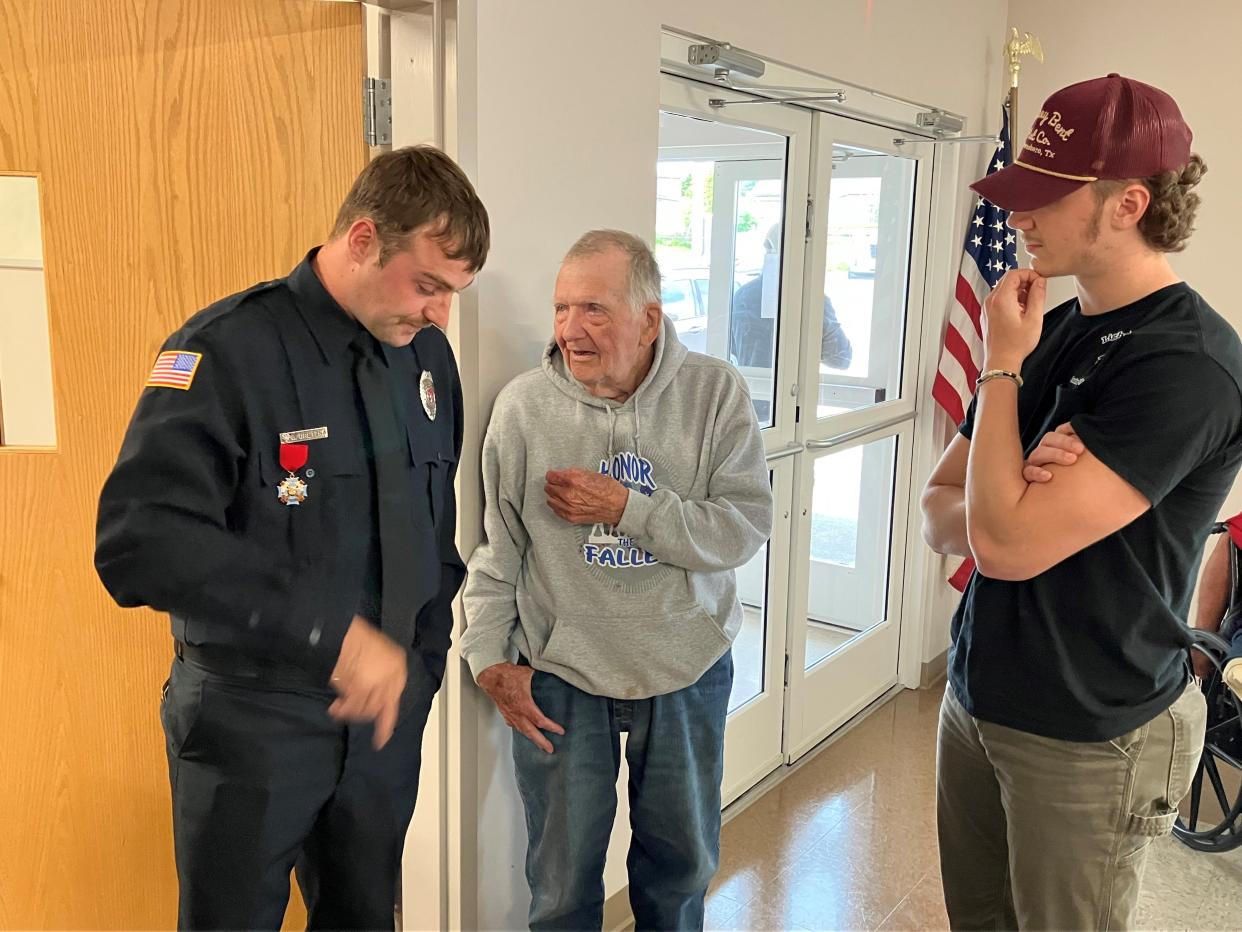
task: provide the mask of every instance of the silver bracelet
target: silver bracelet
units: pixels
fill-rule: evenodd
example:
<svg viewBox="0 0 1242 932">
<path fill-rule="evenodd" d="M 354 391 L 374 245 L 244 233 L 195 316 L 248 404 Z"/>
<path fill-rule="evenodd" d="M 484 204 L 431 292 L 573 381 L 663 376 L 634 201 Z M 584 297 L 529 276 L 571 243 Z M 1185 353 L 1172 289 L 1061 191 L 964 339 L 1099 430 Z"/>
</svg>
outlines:
<svg viewBox="0 0 1242 932">
<path fill-rule="evenodd" d="M 1020 388 L 1023 384 L 1023 380 L 1019 374 L 1011 371 L 998 369 L 989 369 L 980 374 L 976 382 L 976 389 L 985 382 L 993 379 L 1002 378 L 1013 381 Z"/>
</svg>

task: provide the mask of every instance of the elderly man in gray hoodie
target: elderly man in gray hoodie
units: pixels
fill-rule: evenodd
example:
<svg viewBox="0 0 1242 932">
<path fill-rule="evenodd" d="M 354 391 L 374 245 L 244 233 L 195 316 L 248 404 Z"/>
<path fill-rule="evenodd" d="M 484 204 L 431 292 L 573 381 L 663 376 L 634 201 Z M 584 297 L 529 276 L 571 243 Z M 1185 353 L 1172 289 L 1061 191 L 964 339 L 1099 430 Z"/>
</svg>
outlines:
<svg viewBox="0 0 1242 932">
<path fill-rule="evenodd" d="M 615 811 L 621 732 L 627 731 L 632 837 L 628 861 L 631 902 L 638 929 L 701 929 L 705 892 L 718 864 L 723 741 L 733 670 L 730 646 L 743 620 L 733 571 L 753 557 L 770 535 L 773 503 L 762 441 L 744 380 L 729 364 L 684 349 L 661 309 L 659 268 L 646 244 L 626 232 L 603 230 L 587 233 L 569 250 L 556 281 L 554 333 L 539 368 L 517 377 L 498 396 L 483 449 L 486 542 L 474 552 L 464 598 L 468 625 L 461 648 L 477 681 L 516 732 L 513 755 L 528 828 L 527 876 L 532 892 L 531 929 L 599 929 L 602 923 L 604 862 Z"/>
</svg>

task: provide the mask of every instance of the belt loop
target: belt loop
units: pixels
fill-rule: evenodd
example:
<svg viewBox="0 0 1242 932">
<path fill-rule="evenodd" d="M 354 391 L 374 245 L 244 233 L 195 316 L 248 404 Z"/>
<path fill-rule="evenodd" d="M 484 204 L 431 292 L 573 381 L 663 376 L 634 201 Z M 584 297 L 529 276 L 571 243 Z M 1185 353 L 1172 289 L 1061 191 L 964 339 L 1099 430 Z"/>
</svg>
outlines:
<svg viewBox="0 0 1242 932">
<path fill-rule="evenodd" d="M 178 639 L 174 640 L 175 650 L 175 655 L 178 660 L 184 660 L 183 651 L 183 643 Z"/>
<path fill-rule="evenodd" d="M 624 732 L 630 731 L 632 726 L 633 720 L 634 704 L 632 700 L 613 699 L 612 702 L 618 730 Z"/>
</svg>

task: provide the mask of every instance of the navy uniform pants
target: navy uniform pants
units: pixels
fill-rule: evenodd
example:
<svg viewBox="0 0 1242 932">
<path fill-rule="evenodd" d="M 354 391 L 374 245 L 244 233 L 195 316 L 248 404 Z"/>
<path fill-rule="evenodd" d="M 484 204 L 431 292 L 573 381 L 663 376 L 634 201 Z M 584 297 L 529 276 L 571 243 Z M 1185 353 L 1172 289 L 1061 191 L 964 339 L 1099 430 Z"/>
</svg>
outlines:
<svg viewBox="0 0 1242 932">
<path fill-rule="evenodd" d="M 330 718 L 326 710 L 335 697 L 331 690 L 304 685 L 299 671 L 247 669 L 185 647 L 174 662 L 160 707 L 169 764 L 179 896 L 180 929 L 280 929 L 289 896 L 289 876 L 295 866 L 311 929 L 393 929 L 404 840 L 415 804 L 421 757 L 421 741 L 434 690 L 416 655 L 411 655 L 410 676 L 397 729 L 382 751 L 373 749 L 371 724 L 342 724 Z"/>
</svg>

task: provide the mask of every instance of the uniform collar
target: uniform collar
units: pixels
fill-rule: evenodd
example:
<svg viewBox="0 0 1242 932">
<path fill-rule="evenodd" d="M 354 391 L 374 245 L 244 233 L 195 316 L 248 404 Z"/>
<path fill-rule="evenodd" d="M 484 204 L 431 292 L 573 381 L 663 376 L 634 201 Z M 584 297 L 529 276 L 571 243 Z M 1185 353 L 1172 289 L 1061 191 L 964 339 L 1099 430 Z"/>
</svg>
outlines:
<svg viewBox="0 0 1242 932">
<path fill-rule="evenodd" d="M 319 246 L 308 251 L 306 256 L 288 277 L 288 284 L 296 300 L 296 306 L 318 346 L 325 361 L 331 364 L 342 359 L 349 359 L 350 345 L 362 328 L 327 291 L 312 266 L 312 261 L 319 251 Z"/>
</svg>

